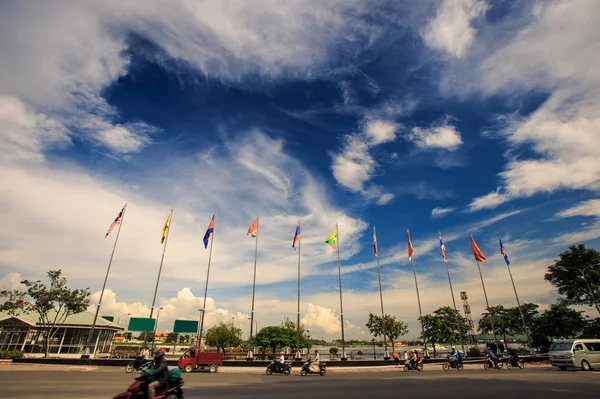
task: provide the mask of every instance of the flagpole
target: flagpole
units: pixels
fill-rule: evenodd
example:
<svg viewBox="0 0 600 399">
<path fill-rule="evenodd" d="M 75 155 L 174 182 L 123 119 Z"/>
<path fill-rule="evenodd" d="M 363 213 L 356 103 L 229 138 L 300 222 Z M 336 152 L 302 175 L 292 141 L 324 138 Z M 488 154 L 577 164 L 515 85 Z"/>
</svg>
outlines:
<svg viewBox="0 0 600 399">
<path fill-rule="evenodd" d="M 252 299 L 251 312 L 249 345 L 250 345 L 249 351 L 247 355 L 247 360 L 253 360 L 253 330 L 254 314 L 255 294 L 256 278 L 257 256 L 258 243 L 259 229 L 259 215 L 257 215 L 257 220 L 256 218 L 257 226 L 255 241 L 255 248 L 254 267 L 253 284 Z"/>
<path fill-rule="evenodd" d="M 379 253 L 379 247 L 376 241 L 376 228 L 377 227 L 373 226 L 374 243 L 376 246 L 376 263 L 377 267 L 379 288 L 381 308 L 382 320 L 384 343 L 385 352 L 384 353 L 384 360 L 389 360 L 389 355 L 387 347 L 387 341 L 386 328 L 384 308 L 383 302 L 382 287 L 380 274 Z"/>
<path fill-rule="evenodd" d="M 494 341 L 496 345 L 496 350 L 499 351 L 499 345 L 495 329 L 494 320 L 494 316 L 491 311 L 490 308 L 489 304 L 486 290 L 480 266 L 480 262 L 476 260 L 476 261 L 478 268 L 482 285 L 488 313 L 490 315 L 491 325 L 492 330 L 494 338 Z"/>
<path fill-rule="evenodd" d="M 342 349 L 341 360 L 347 360 L 345 349 L 344 321 L 343 314 L 342 286 L 341 274 L 340 255 L 340 244 L 338 223 L 336 221 L 336 242 L 337 246 L 338 268 L 339 289 L 340 299 L 340 311 L 341 321 L 342 343 Z"/>
<path fill-rule="evenodd" d="M 86 351 L 90 351 L 90 343 L 93 337 L 102 301 L 107 281 L 111 267 L 119 236 L 124 220 L 126 210 L 127 202 L 123 208 L 123 212 L 121 216 L 121 221 L 120 221 L 118 230 L 116 235 L 108 265 L 101 293 L 91 329 L 87 340 Z M 90 355 L 93 359 L 94 354 Z"/>
<path fill-rule="evenodd" d="M 297 347 L 296 360 L 301 360 L 300 345 L 301 340 L 300 321 L 300 276 L 301 254 L 301 237 L 298 241 L 298 293 L 297 316 Z M 298 221 L 298 225 L 301 223 Z"/>
<path fill-rule="evenodd" d="M 427 354 L 427 341 L 425 337 L 424 324 L 423 326 L 422 315 L 422 310 L 419 291 L 417 279 L 416 270 L 412 256 L 411 255 L 410 260 L 413 269 L 413 273 L 415 284 L 418 302 L 419 311 L 421 328 L 422 330 L 422 335 L 424 343 L 424 349 L 425 349 L 424 353 Z M 409 229 L 407 229 L 408 237 L 410 237 L 410 234 Z M 412 248 L 412 243 L 410 243 L 410 244 Z"/>
<path fill-rule="evenodd" d="M 213 244 L 214 234 L 214 226 L 213 228 L 213 232 L 211 233 L 209 253 L 208 263 L 207 274 L 205 285 L 204 299 L 203 303 L 201 320 L 200 323 L 200 327 L 198 337 L 197 347 L 200 351 L 204 320 L 206 303 L 207 297 L 208 283 L 209 279 Z M 214 219 L 216 214 L 213 214 L 213 221 Z"/>
<path fill-rule="evenodd" d="M 460 327 L 460 325 L 459 318 L 460 314 L 457 309 L 455 298 L 453 292 L 453 288 L 449 271 L 447 259 L 445 258 L 444 257 L 445 268 L 447 273 L 452 299 L 454 309 L 456 313 L 456 322 L 459 335 L 460 335 L 461 345 L 463 351 L 464 353 L 464 341 L 462 338 L 462 331 Z M 441 237 L 441 231 L 440 234 L 440 239 Z"/>
<path fill-rule="evenodd" d="M 517 302 L 521 320 L 523 325 L 524 332 L 526 335 L 527 341 L 531 351 L 533 355 L 534 353 L 533 348 L 528 330 L 522 310 L 520 302 L 514 281 L 511 271 L 510 267 L 509 262 L 507 263 L 505 258 L 505 263 L 506 263 L 509 274 Z"/>
<path fill-rule="evenodd" d="M 173 211 L 175 210 L 172 208 L 168 219 L 169 223 L 167 227 L 167 232 L 163 249 L 158 275 L 153 298 L 152 305 L 149 318 L 153 318 L 153 312 L 155 304 L 158 288 L 161 275 L 164 259 L 166 249 L 171 228 Z"/>
</svg>

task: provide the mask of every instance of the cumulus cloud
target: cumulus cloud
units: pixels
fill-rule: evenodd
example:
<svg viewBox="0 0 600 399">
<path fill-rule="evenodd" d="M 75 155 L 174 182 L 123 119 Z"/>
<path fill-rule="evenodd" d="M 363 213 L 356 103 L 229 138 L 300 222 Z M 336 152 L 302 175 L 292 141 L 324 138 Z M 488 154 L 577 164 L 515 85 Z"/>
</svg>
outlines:
<svg viewBox="0 0 600 399">
<path fill-rule="evenodd" d="M 425 42 L 429 47 L 446 52 L 454 57 L 459 58 L 464 55 L 475 38 L 476 30 L 472 25 L 472 21 L 478 18 L 484 14 L 488 8 L 487 2 L 483 0 L 445 0 L 440 4 L 435 17 L 431 19 L 421 33 Z"/>
<path fill-rule="evenodd" d="M 331 169 L 334 177 L 341 186 L 353 192 L 358 193 L 380 205 L 385 205 L 392 201 L 395 196 L 394 194 L 385 192 L 384 188 L 374 184 L 367 184 L 375 175 L 379 166 L 371 153 L 371 149 L 376 146 L 395 139 L 398 126 L 392 122 L 376 119 L 367 121 L 362 132 L 345 136 L 345 141 L 340 152 L 332 155 Z"/>
<path fill-rule="evenodd" d="M 316 305 L 309 303 L 306 308 L 306 312 L 300 322 L 307 327 L 318 327 L 328 334 L 339 333 L 341 332 L 341 324 L 335 310 Z"/>
<path fill-rule="evenodd" d="M 417 147 L 425 149 L 444 149 L 450 151 L 455 150 L 463 144 L 462 137 L 455 127 L 450 125 L 443 125 L 441 126 L 436 126 L 429 128 L 422 128 L 416 127 L 412 129 L 412 133 L 408 135 L 409 140 L 413 141 Z"/>
<path fill-rule="evenodd" d="M 443 217 L 452 212 L 456 209 L 454 208 L 449 207 L 445 208 L 441 207 L 435 207 L 431 212 L 432 219 L 433 218 L 439 218 Z"/>
</svg>

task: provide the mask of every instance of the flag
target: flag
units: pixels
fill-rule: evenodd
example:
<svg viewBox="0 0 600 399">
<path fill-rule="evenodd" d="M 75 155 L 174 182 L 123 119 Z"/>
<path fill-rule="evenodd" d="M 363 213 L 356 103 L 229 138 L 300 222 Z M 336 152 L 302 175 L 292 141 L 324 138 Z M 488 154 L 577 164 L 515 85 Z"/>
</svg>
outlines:
<svg viewBox="0 0 600 399">
<path fill-rule="evenodd" d="M 479 262 L 481 262 L 485 263 L 487 260 L 485 256 L 477 245 L 472 235 L 470 236 L 471 240 L 471 245 L 475 260 Z"/>
<path fill-rule="evenodd" d="M 510 263 L 509 259 L 502 242 L 500 238 L 499 240 L 500 247 L 500 251 L 504 258 L 505 262 L 509 267 Z"/>
<path fill-rule="evenodd" d="M 337 235 L 337 227 L 326 240 L 325 242 L 333 248 L 335 249 L 337 246 L 337 242 L 338 238 Z"/>
<path fill-rule="evenodd" d="M 373 229 L 373 237 L 374 255 L 376 257 L 378 257 L 378 246 L 376 236 L 375 226 Z"/>
<path fill-rule="evenodd" d="M 168 233 L 170 227 L 172 214 L 172 209 L 163 227 L 163 231 L 160 243 L 163 244 L 165 240 Z"/>
<path fill-rule="evenodd" d="M 214 231 L 214 224 L 215 220 L 214 219 L 215 217 L 214 214 L 208 226 L 207 230 L 203 239 L 203 244 L 204 242 L 205 250 L 207 248 L 210 236 Z"/>
<path fill-rule="evenodd" d="M 125 205 L 120 212 L 115 220 L 113 221 L 105 235 L 105 238 L 109 235 L 115 226 L 120 224 L 121 223 L 125 207 Z"/>
<path fill-rule="evenodd" d="M 301 237 L 300 226 L 300 222 L 299 220 L 296 228 L 292 246 L 295 250 L 296 249 L 295 246 L 298 241 L 299 244 Z"/>
<path fill-rule="evenodd" d="M 441 253 L 445 263 L 447 264 L 448 262 L 446 255 L 446 249 L 442 239 L 441 231 L 439 234 L 440 247 L 441 251 Z"/>
<path fill-rule="evenodd" d="M 247 235 L 251 235 L 253 237 L 257 237 L 258 233 L 258 219 L 257 217 L 251 226 L 250 226 L 248 230 Z"/>
<path fill-rule="evenodd" d="M 412 262 L 413 248 L 409 230 L 407 229 L 408 250 L 408 258 L 410 262 Z"/>
</svg>

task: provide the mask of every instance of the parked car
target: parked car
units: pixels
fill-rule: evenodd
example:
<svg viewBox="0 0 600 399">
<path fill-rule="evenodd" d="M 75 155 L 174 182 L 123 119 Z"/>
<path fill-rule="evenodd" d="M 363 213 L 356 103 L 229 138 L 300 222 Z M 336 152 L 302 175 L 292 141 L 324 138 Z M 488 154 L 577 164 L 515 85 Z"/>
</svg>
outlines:
<svg viewBox="0 0 600 399">
<path fill-rule="evenodd" d="M 580 368 L 586 371 L 592 370 L 594 368 L 600 368 L 600 339 L 572 339 L 570 340 L 564 340 L 556 342 L 552 345 L 549 351 L 549 358 L 552 365 L 562 370 L 569 368 Z"/>
</svg>

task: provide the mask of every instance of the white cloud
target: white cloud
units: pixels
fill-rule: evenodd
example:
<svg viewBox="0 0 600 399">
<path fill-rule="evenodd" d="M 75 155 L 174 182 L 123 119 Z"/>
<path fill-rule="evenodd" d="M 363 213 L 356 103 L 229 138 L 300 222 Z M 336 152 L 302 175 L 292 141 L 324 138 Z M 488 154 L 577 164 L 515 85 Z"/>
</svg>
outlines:
<svg viewBox="0 0 600 399">
<path fill-rule="evenodd" d="M 429 47 L 446 52 L 455 57 L 459 58 L 464 55 L 475 38 L 476 30 L 472 25 L 472 21 L 485 13 L 488 8 L 486 1 L 480 0 L 445 0 L 440 5 L 435 17 L 431 19 L 421 33 L 425 42 Z"/>
<path fill-rule="evenodd" d="M 367 184 L 375 175 L 379 166 L 371 154 L 371 149 L 380 144 L 394 140 L 396 136 L 397 125 L 388 121 L 375 119 L 367 121 L 361 134 L 351 134 L 344 137 L 345 141 L 339 153 L 333 154 L 331 167 L 334 178 L 343 187 L 353 192 L 358 193 L 380 205 L 388 204 L 395 198 L 394 194 L 385 192 L 383 187 L 373 184 Z"/>
<path fill-rule="evenodd" d="M 140 152 L 143 147 L 151 143 L 151 139 L 145 133 L 133 131 L 123 126 L 115 125 L 105 130 L 101 131 L 97 138 L 99 142 L 103 144 L 118 154 L 135 153 Z"/>
<path fill-rule="evenodd" d="M 564 218 L 576 216 L 591 216 L 600 217 L 600 199 L 591 199 L 593 200 L 584 201 L 577 205 L 570 208 L 564 210 L 556 214 L 556 217 L 560 218 Z"/>
<path fill-rule="evenodd" d="M 441 207 L 435 207 L 431 212 L 432 219 L 433 218 L 440 218 L 454 211 L 456 209 L 449 207 L 445 208 Z"/>
<path fill-rule="evenodd" d="M 13 272 L 9 273 L 0 280 L 0 291 L 5 290 L 9 291 L 16 290 L 24 290 L 27 288 L 20 282 L 24 280 L 20 273 Z"/>
<path fill-rule="evenodd" d="M 440 126 L 436 126 L 429 128 L 421 128 L 417 127 L 413 128 L 412 133 L 407 136 L 412 141 L 420 148 L 445 149 L 449 151 L 455 150 L 463 144 L 462 138 L 460 134 L 456 129 L 456 128 L 450 125 L 444 125 Z"/>
<path fill-rule="evenodd" d="M 335 310 L 322 307 L 323 306 L 315 305 L 310 302 L 307 306 L 305 314 L 301 320 L 302 325 L 303 323 L 307 328 L 318 327 L 328 334 L 339 333 L 341 332 L 341 326 L 339 318 L 335 315 Z"/>
<path fill-rule="evenodd" d="M 480 197 L 473 199 L 468 206 L 468 210 L 472 212 L 477 211 L 483 209 L 495 208 L 500 205 L 506 202 L 510 199 L 506 194 L 503 194 L 498 191 L 495 191 Z"/>
</svg>

